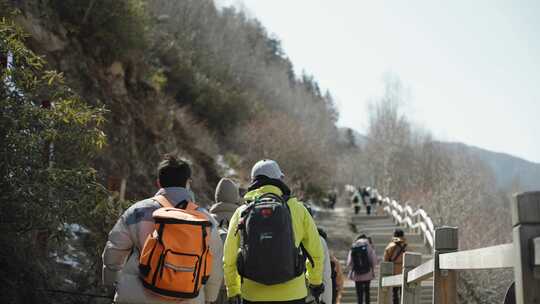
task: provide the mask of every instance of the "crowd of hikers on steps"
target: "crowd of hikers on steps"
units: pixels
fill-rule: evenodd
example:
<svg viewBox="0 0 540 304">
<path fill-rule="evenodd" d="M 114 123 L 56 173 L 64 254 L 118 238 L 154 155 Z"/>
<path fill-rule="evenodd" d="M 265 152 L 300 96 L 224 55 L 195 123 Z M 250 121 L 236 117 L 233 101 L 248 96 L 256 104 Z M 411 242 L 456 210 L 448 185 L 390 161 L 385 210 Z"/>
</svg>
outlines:
<svg viewBox="0 0 540 304">
<path fill-rule="evenodd" d="M 339 303 L 339 294 L 343 288 L 342 270 L 338 259 L 330 253 L 326 241 L 326 233 L 316 226 L 310 205 L 300 202 L 283 181 L 284 175 L 276 161 L 264 159 L 256 163 L 251 170 L 251 182 L 246 191 L 242 191 L 231 179 L 223 178 L 216 187 L 215 204 L 208 210 L 197 205 L 190 189 L 192 170 L 187 162 L 167 154 L 157 167 L 157 191 L 154 196 L 133 204 L 120 217 L 110 232 L 103 253 L 103 284 L 115 287 L 114 303 L 225 303 L 229 304 L 270 303 Z M 358 294 L 358 302 L 362 304 L 363 294 L 369 304 L 369 283 L 374 277 L 374 269 L 378 262 L 372 245 L 367 235 L 360 235 L 353 243 L 348 257 L 349 279 L 355 281 Z M 384 258 L 399 264 L 406 247 L 402 232 L 396 231 L 398 240 L 390 243 Z"/>
<path fill-rule="evenodd" d="M 385 213 L 382 206 L 384 201 L 378 190 L 373 188 L 364 186 L 364 187 L 353 188 L 353 193 L 351 197 L 351 204 L 354 210 L 355 215 L 360 213 L 363 204 L 367 215 L 371 215 L 373 210 L 376 215 L 381 215 Z"/>
</svg>

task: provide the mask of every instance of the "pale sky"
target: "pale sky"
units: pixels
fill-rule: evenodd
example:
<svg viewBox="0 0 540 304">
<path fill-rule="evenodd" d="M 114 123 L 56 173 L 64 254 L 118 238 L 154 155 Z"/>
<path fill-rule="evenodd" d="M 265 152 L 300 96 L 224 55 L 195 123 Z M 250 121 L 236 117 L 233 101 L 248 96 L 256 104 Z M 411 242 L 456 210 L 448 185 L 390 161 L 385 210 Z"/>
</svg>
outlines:
<svg viewBox="0 0 540 304">
<path fill-rule="evenodd" d="M 336 99 L 340 112 L 339 124 L 365 133 L 367 125 L 367 106 L 371 98 L 381 96 L 383 75 L 389 72 L 398 76 L 411 92 L 407 113 L 412 120 L 432 132 L 440 140 L 462 142 L 499 152 L 504 152 L 540 163 L 540 1 L 439 1 L 429 0 L 417 1 L 303 0 L 217 0 L 223 3 L 232 3 L 245 9 L 249 15 L 260 20 L 269 32 L 281 39 L 283 47 L 299 74 L 302 70 L 315 76 L 322 88 L 329 89 Z"/>
</svg>

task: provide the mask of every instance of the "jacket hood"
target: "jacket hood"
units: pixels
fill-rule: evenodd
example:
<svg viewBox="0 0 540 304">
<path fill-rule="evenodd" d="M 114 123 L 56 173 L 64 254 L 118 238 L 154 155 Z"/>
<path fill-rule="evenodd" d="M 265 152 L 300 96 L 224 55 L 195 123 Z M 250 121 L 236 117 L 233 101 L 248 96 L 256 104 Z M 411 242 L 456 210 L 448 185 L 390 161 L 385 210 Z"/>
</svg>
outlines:
<svg viewBox="0 0 540 304">
<path fill-rule="evenodd" d="M 223 202 L 220 202 L 216 203 L 211 206 L 209 211 L 213 214 L 218 213 L 234 213 L 238 207 L 238 205 L 234 204 L 227 203 Z"/>
<path fill-rule="evenodd" d="M 216 203 L 220 202 L 230 204 L 237 205 L 239 202 L 239 195 L 238 186 L 230 179 L 226 178 L 222 178 L 219 182 L 216 188 L 215 195 L 215 201 Z"/>
<path fill-rule="evenodd" d="M 289 196 L 291 195 L 291 191 L 290 189 L 282 180 L 269 178 L 265 176 L 257 176 L 248 187 L 248 191 L 252 191 L 262 187 L 265 186 L 274 186 L 278 188 L 282 193 L 283 196 Z"/>
</svg>

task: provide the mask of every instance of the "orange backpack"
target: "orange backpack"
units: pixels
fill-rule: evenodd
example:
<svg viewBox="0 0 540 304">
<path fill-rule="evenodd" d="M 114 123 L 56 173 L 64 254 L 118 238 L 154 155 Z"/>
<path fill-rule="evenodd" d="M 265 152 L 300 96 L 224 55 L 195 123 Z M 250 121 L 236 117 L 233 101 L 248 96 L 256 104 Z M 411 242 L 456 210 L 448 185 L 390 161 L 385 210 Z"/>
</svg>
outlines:
<svg viewBox="0 0 540 304">
<path fill-rule="evenodd" d="M 142 249 L 139 262 L 140 277 L 144 286 L 149 290 L 157 295 L 175 299 L 189 299 L 198 297 L 201 286 L 205 284 L 211 271 L 212 256 L 209 250 L 209 242 L 211 223 L 205 214 L 197 210 L 198 206 L 191 202 L 186 202 L 185 209 L 175 208 L 164 196 L 160 195 L 154 198 L 163 207 L 153 212 L 153 217 L 155 221 L 155 229 L 152 234 L 148 236 Z"/>
</svg>

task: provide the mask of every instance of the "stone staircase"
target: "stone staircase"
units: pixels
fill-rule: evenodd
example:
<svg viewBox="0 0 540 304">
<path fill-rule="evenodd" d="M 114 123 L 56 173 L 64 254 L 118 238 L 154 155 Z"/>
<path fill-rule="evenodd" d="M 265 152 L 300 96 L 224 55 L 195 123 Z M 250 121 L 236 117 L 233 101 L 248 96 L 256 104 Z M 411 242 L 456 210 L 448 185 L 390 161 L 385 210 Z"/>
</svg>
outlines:
<svg viewBox="0 0 540 304">
<path fill-rule="evenodd" d="M 386 246 L 391 239 L 394 231 L 397 227 L 393 222 L 390 216 L 386 215 L 354 215 L 351 208 L 337 208 L 334 210 L 320 210 L 316 218 L 318 226 L 324 228 L 328 235 L 328 244 L 330 249 L 341 262 L 345 274 L 345 279 L 348 270 L 345 265 L 347 254 L 352 242 L 353 238 L 360 233 L 364 233 L 372 237 L 376 253 L 377 253 L 380 262 Z M 423 241 L 423 237 L 419 234 L 405 229 L 405 236 L 408 242 L 408 251 L 422 253 L 424 262 L 432 258 L 429 249 L 424 246 Z M 341 303 L 346 304 L 353 303 L 357 303 L 354 281 L 346 280 L 344 290 L 342 293 Z M 431 279 L 422 283 L 421 299 L 420 303 L 425 304 L 431 303 L 433 285 Z M 371 281 L 370 303 L 377 303 L 377 289 L 379 268 L 377 264 L 375 270 L 376 278 Z"/>
</svg>

